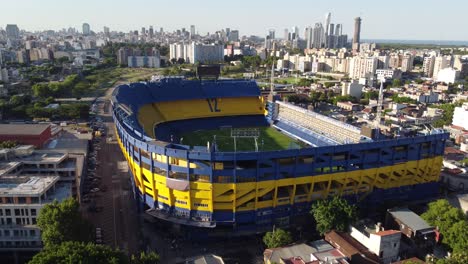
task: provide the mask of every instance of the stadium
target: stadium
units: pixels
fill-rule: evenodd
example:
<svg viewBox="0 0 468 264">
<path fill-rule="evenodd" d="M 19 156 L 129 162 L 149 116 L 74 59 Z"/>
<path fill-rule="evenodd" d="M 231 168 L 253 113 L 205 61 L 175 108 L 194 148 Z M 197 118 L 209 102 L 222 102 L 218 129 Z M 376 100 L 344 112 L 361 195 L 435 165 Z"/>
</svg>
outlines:
<svg viewBox="0 0 468 264">
<path fill-rule="evenodd" d="M 147 82 L 126 84 L 115 88 L 112 99 L 113 117 L 120 147 L 129 164 L 134 192 L 141 208 L 154 217 L 176 224 L 180 227 L 207 230 L 229 230 L 237 233 L 270 231 L 273 226 L 292 226 L 303 216 L 308 214 L 313 201 L 339 195 L 367 206 L 377 206 L 389 201 L 401 201 L 425 199 L 437 194 L 439 177 L 447 134 L 439 131 L 408 137 L 374 139 L 359 128 L 279 100 L 265 99 L 255 81 L 249 80 L 191 80 L 169 77 Z"/>
</svg>

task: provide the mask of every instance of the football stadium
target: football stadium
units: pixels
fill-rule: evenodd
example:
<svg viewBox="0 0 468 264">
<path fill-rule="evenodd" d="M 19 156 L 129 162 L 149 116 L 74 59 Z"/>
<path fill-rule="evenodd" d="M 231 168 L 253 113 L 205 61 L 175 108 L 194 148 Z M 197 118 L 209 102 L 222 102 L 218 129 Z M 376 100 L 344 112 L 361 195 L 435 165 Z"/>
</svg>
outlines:
<svg viewBox="0 0 468 264">
<path fill-rule="evenodd" d="M 439 177 L 447 134 L 439 131 L 405 137 L 387 138 L 375 137 L 375 133 L 367 133 L 363 129 L 279 100 L 265 99 L 254 80 L 189 80 L 177 77 L 167 77 L 153 81 L 121 85 L 115 89 L 112 99 L 113 115 L 120 147 L 128 162 L 131 174 L 134 193 L 140 207 L 153 217 L 174 223 L 179 227 L 200 230 L 228 230 L 233 233 L 270 231 L 273 226 L 290 226 L 309 213 L 313 201 L 339 195 L 345 197 L 350 201 L 371 207 L 391 201 L 408 201 L 425 199 L 437 194 Z"/>
</svg>

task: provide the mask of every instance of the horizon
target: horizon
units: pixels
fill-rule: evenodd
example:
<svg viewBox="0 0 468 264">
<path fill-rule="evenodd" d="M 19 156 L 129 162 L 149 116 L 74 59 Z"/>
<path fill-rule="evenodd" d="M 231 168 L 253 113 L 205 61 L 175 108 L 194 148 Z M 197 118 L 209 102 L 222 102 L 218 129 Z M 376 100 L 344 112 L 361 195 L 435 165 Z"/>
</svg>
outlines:
<svg viewBox="0 0 468 264">
<path fill-rule="evenodd" d="M 189 30 L 190 25 L 195 25 L 197 34 L 203 35 L 227 28 L 238 29 L 241 36 L 254 35 L 264 37 L 270 29 L 275 29 L 277 38 L 281 38 L 286 30 L 298 25 L 301 38 L 306 26 L 313 26 L 316 22 L 324 23 L 326 13 L 331 12 L 331 22 L 335 24 L 343 24 L 343 33 L 352 38 L 355 17 L 362 17 L 361 38 L 366 39 L 457 41 L 468 41 L 468 32 L 460 30 L 468 26 L 468 21 L 464 20 L 463 10 L 468 9 L 468 3 L 460 3 L 454 0 L 447 0 L 445 4 L 459 7 L 446 14 L 439 11 L 440 6 L 433 0 L 426 1 L 422 4 L 399 0 L 395 1 L 382 12 L 381 8 L 373 6 L 369 0 L 362 0 L 351 5 L 344 0 L 336 0 L 325 3 L 312 3 L 302 0 L 289 1 L 285 10 L 284 3 L 277 1 L 263 1 L 249 2 L 241 0 L 227 9 L 224 4 L 210 0 L 201 0 L 196 3 L 183 1 L 175 8 L 173 4 L 159 1 L 135 0 L 131 2 L 120 0 L 115 1 L 103 0 L 96 3 L 90 0 L 82 0 L 79 5 L 74 4 L 72 9 L 62 2 L 51 0 L 37 1 L 25 0 L 25 5 L 9 2 L 3 3 L 4 10 L 10 10 L 0 16 L 0 27 L 4 28 L 8 24 L 17 24 L 19 28 L 29 31 L 52 30 L 58 31 L 64 28 L 74 27 L 80 31 L 83 23 L 89 23 L 92 31 L 101 32 L 106 25 L 112 31 L 128 32 L 152 25 L 156 30 L 161 27 L 170 32 L 184 27 Z M 252 24 L 252 17 L 257 19 Z M 135 12 L 128 12 L 133 8 Z M 210 6 L 209 10 L 204 6 Z M 437 13 L 437 19 L 433 18 Z"/>
</svg>

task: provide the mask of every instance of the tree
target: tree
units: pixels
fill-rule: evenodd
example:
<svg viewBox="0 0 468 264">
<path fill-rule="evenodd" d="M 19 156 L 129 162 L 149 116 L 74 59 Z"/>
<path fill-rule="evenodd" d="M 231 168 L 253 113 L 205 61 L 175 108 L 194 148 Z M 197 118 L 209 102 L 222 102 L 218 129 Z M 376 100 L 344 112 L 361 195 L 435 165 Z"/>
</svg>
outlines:
<svg viewBox="0 0 468 264">
<path fill-rule="evenodd" d="M 277 228 L 272 231 L 273 232 L 268 232 L 264 235 L 263 240 L 264 244 L 269 248 L 275 248 L 285 246 L 292 243 L 292 238 L 290 233 L 289 232 L 282 229 Z"/>
<path fill-rule="evenodd" d="M 145 252 L 140 252 L 140 255 L 137 257 L 134 255 L 131 256 L 131 264 L 155 264 L 159 263 L 160 258 L 158 254 L 152 251 L 151 251 L 147 253 Z"/>
<path fill-rule="evenodd" d="M 185 62 L 184 58 L 178 58 L 177 61 L 178 64 L 184 64 Z"/>
<path fill-rule="evenodd" d="M 42 239 L 45 247 L 51 247 L 67 241 L 90 241 L 91 225 L 83 219 L 81 217 L 79 210 L 79 204 L 74 198 L 68 198 L 59 203 L 58 200 L 44 206 L 40 212 L 36 223 L 41 230 Z"/>
<path fill-rule="evenodd" d="M 350 204 L 344 199 L 335 195 L 332 199 L 324 200 L 319 200 L 315 202 L 312 206 L 311 214 L 312 214 L 316 222 L 316 228 L 320 233 L 322 235 L 331 230 L 346 231 L 350 224 L 356 220 L 357 214 L 357 210 L 355 206 Z"/>
<path fill-rule="evenodd" d="M 309 87 L 313 82 L 313 80 L 309 79 L 302 78 L 298 81 L 297 85 L 300 86 L 305 87 Z"/>
<path fill-rule="evenodd" d="M 402 83 L 400 79 L 394 79 L 392 83 L 392 87 L 401 87 Z"/>
<path fill-rule="evenodd" d="M 431 225 L 438 228 L 443 238 L 443 244 L 447 247 L 451 249 L 456 253 L 462 252 L 468 250 L 468 223 L 462 211 L 461 210 L 450 205 L 448 201 L 444 199 L 442 199 L 429 203 L 427 211 L 420 216 Z"/>
<path fill-rule="evenodd" d="M 47 264 L 51 263 L 58 264 L 70 264 L 93 263 L 114 264 L 123 263 L 121 264 L 129 263 L 125 254 L 119 250 L 112 249 L 108 246 L 94 244 L 74 241 L 70 241 L 58 244 L 47 247 L 33 257 L 29 264 Z"/>
<path fill-rule="evenodd" d="M 468 250 L 467 252 L 466 250 L 461 252 L 452 254 L 449 258 L 437 260 L 436 264 L 464 264 L 468 263 Z"/>
</svg>

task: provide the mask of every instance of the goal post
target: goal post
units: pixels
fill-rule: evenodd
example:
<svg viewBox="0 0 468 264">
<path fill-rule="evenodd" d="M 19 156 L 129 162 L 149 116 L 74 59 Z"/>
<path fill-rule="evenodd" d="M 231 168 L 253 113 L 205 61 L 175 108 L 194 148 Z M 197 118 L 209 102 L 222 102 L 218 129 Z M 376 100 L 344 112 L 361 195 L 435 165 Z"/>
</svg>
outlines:
<svg viewBox="0 0 468 264">
<path fill-rule="evenodd" d="M 255 150 L 258 151 L 258 139 L 260 135 L 260 129 L 258 128 L 231 128 L 231 137 L 233 138 L 234 142 L 234 150 L 236 153 L 237 149 L 237 139 L 240 138 L 253 138 L 255 143 Z"/>
</svg>

